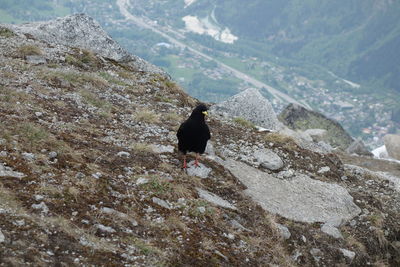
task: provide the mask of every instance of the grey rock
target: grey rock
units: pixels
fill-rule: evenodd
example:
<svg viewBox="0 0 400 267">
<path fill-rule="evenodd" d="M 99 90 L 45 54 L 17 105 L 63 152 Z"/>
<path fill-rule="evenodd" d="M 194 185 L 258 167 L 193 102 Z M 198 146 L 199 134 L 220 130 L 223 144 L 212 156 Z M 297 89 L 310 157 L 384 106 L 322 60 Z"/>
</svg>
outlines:
<svg viewBox="0 0 400 267">
<path fill-rule="evenodd" d="M 40 201 L 44 199 L 45 198 L 41 195 L 35 195 L 34 198 L 36 201 Z"/>
<path fill-rule="evenodd" d="M 95 227 L 100 231 L 106 233 L 114 233 L 117 231 L 111 227 L 100 224 L 96 224 Z"/>
<path fill-rule="evenodd" d="M 26 152 L 24 152 L 21 154 L 24 159 L 28 161 L 32 161 L 35 160 L 36 157 L 35 154 Z"/>
<path fill-rule="evenodd" d="M 204 190 L 200 188 L 196 188 L 197 191 L 199 195 L 199 197 L 204 199 L 215 205 L 222 207 L 227 208 L 234 210 L 238 209 L 234 206 L 234 205 L 218 196 L 217 195 L 206 190 Z"/>
<path fill-rule="evenodd" d="M 326 173 L 330 171 L 330 167 L 326 166 L 322 167 L 316 172 L 320 174 Z"/>
<path fill-rule="evenodd" d="M 13 224 L 19 227 L 26 225 L 25 224 L 25 220 L 23 219 L 19 220 L 17 220 L 13 222 Z"/>
<path fill-rule="evenodd" d="M 174 147 L 170 145 L 162 145 L 158 144 L 154 145 L 155 144 L 151 145 L 151 147 L 154 153 L 162 154 L 163 153 L 173 153 L 174 151 Z"/>
<path fill-rule="evenodd" d="M 227 100 L 221 103 L 214 105 L 210 108 L 212 112 L 219 114 L 225 117 L 233 118 L 238 117 L 245 119 L 252 122 L 257 125 L 270 130 L 275 130 L 279 129 L 284 126 L 279 122 L 270 102 L 265 98 L 261 94 L 258 89 L 250 88 L 238 94 L 233 96 Z"/>
<path fill-rule="evenodd" d="M 26 176 L 26 175 L 20 172 L 11 171 L 13 170 L 9 167 L 4 166 L 1 162 L 0 164 L 0 177 L 9 177 L 18 178 L 20 179 Z"/>
<path fill-rule="evenodd" d="M 337 239 L 343 239 L 343 237 L 341 233 L 338 228 L 337 228 L 333 226 L 328 224 L 325 224 L 321 227 L 321 231 Z"/>
<path fill-rule="evenodd" d="M 39 203 L 41 204 L 32 204 L 31 206 L 32 208 L 37 210 L 41 210 L 41 212 L 45 214 L 49 212 L 49 210 L 47 206 L 44 202 Z"/>
<path fill-rule="evenodd" d="M 197 208 L 200 213 L 204 214 L 206 212 L 206 208 L 204 207 L 199 207 Z"/>
<path fill-rule="evenodd" d="M 92 177 L 96 179 L 100 179 L 103 175 L 101 174 L 103 173 L 97 172 L 93 174 L 92 173 Z"/>
<path fill-rule="evenodd" d="M 387 152 L 389 156 L 390 157 L 397 160 L 400 160 L 400 135 L 388 134 L 384 136 L 384 141 Z"/>
<path fill-rule="evenodd" d="M 295 176 L 295 171 L 291 169 L 287 170 L 281 171 L 279 173 L 275 174 L 275 178 L 276 177 L 279 179 L 290 179 Z"/>
<path fill-rule="evenodd" d="M 346 258 L 350 259 L 351 262 L 354 258 L 356 254 L 355 252 L 345 249 L 339 249 Z"/>
<path fill-rule="evenodd" d="M 195 161 L 191 161 L 187 164 L 187 168 L 186 170 L 188 175 L 192 176 L 196 176 L 202 178 L 207 178 L 212 170 L 212 169 L 205 166 L 204 164 L 200 163 L 199 162 L 199 166 L 195 166 Z"/>
<path fill-rule="evenodd" d="M 117 156 L 122 157 L 129 158 L 130 157 L 130 153 L 125 151 L 121 151 L 117 153 Z"/>
<path fill-rule="evenodd" d="M 57 157 L 58 155 L 58 153 L 54 151 L 49 152 L 49 156 L 48 154 L 49 159 L 53 159 Z"/>
<path fill-rule="evenodd" d="M 346 150 L 346 152 L 350 154 L 355 154 L 363 156 L 368 156 L 372 157 L 373 155 L 366 147 L 361 139 L 362 138 L 357 138 Z"/>
<path fill-rule="evenodd" d="M 291 236 L 291 234 L 289 230 L 286 226 L 282 225 L 283 224 L 276 223 L 276 226 L 279 232 L 283 239 L 284 238 L 286 240 L 290 238 Z"/>
<path fill-rule="evenodd" d="M 283 161 L 282 160 L 277 154 L 270 150 L 264 149 L 260 150 L 255 151 L 254 156 L 258 163 L 259 162 L 261 167 L 271 170 L 275 171 L 281 169 L 284 165 Z"/>
<path fill-rule="evenodd" d="M 5 241 L 5 237 L 1 230 L 0 231 L 0 243 L 6 242 Z"/>
<path fill-rule="evenodd" d="M 231 224 L 233 228 L 244 231 L 250 232 L 252 231 L 248 229 L 241 224 L 236 220 L 232 219 L 231 221 L 230 219 L 230 224 Z"/>
<path fill-rule="evenodd" d="M 303 174 L 297 174 L 290 180 L 281 180 L 267 173 L 258 170 L 243 163 L 228 159 L 225 161 L 224 166 L 248 188 L 244 192 L 251 197 L 257 202 L 266 210 L 292 220 L 311 223 L 316 222 L 326 222 L 334 218 L 339 218 L 345 221 L 349 220 L 361 212 L 360 208 L 355 205 L 351 196 L 346 189 L 338 185 L 315 180 Z"/>
<path fill-rule="evenodd" d="M 279 119 L 288 127 L 293 130 L 298 130 L 305 131 L 308 129 L 323 129 L 327 130 L 326 134 L 324 135 L 322 140 L 334 147 L 338 147 L 344 150 L 354 141 L 351 136 L 347 133 L 339 123 L 334 120 L 327 117 L 322 114 L 315 111 L 309 110 L 299 105 L 295 104 L 289 104 L 279 115 Z"/>
<path fill-rule="evenodd" d="M 136 185 L 140 185 L 147 184 L 149 181 L 149 179 L 141 177 L 136 180 Z"/>
<path fill-rule="evenodd" d="M 58 44 L 90 50 L 106 58 L 110 58 L 119 62 L 130 62 L 139 70 L 166 75 L 164 71 L 136 56 L 130 54 L 108 35 L 94 19 L 84 14 L 73 14 L 65 17 L 43 22 L 34 22 L 17 25 L 8 25 L 6 26 L 18 34 L 30 34 L 36 38 L 51 44 Z"/>
<path fill-rule="evenodd" d="M 28 62 L 35 65 L 44 64 L 47 62 L 46 58 L 42 57 L 44 56 L 36 55 L 30 55 L 26 56 L 27 63 Z"/>
<path fill-rule="evenodd" d="M 1 151 L 0 153 L 0 157 L 7 157 L 8 154 L 7 151 Z"/>
<path fill-rule="evenodd" d="M 171 209 L 171 206 L 165 201 L 159 198 L 155 197 L 153 197 L 152 200 L 152 202 L 162 207 L 167 209 Z"/>
</svg>

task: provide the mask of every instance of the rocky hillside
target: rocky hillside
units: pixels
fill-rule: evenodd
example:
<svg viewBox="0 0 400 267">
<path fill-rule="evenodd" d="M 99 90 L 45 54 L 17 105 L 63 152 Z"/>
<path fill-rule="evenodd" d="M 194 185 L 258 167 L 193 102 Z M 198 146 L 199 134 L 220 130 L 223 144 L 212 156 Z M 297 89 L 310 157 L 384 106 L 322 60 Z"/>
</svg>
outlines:
<svg viewBox="0 0 400 267">
<path fill-rule="evenodd" d="M 93 20 L 84 15 L 76 15 L 50 22 L 20 26 L 0 25 L 0 266 L 59 266 L 133 266 L 244 266 L 347 265 L 400 265 L 400 189 L 398 164 L 342 154 L 320 153 L 279 132 L 259 132 L 244 118 L 222 118 L 211 115 L 208 122 L 212 133 L 212 144 L 198 169 L 190 165 L 187 172 L 181 170 L 181 162 L 176 147 L 175 131 L 197 103 L 160 70 L 133 56 L 124 57 L 112 56 L 126 54 Z"/>
</svg>

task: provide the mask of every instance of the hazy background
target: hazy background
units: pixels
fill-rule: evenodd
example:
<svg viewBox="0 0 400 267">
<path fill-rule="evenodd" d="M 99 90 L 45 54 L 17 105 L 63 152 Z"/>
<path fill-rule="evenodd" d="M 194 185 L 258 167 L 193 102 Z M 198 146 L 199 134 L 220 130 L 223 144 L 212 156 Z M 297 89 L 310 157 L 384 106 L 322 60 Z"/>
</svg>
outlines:
<svg viewBox="0 0 400 267">
<path fill-rule="evenodd" d="M 252 78 L 265 85 L 259 86 L 264 95 L 272 102 L 277 113 L 284 108 L 288 102 L 274 96 L 268 88 L 272 87 L 340 122 L 353 137 L 362 137 L 371 148 L 380 145 L 383 134 L 399 132 L 400 126 L 400 63 L 400 2 L 391 0 L 286 0 L 251 0 L 247 1 L 231 0 L 110 0 L 96 1 L 62 0 L 48 1 L 44 0 L 24 1 L 0 0 L 0 23 L 20 23 L 47 19 L 79 12 L 84 12 L 95 18 L 113 38 L 131 52 L 163 68 L 193 96 L 205 101 L 219 102 L 248 87 L 255 87 Z M 236 70 L 236 75 L 223 64 Z"/>
</svg>

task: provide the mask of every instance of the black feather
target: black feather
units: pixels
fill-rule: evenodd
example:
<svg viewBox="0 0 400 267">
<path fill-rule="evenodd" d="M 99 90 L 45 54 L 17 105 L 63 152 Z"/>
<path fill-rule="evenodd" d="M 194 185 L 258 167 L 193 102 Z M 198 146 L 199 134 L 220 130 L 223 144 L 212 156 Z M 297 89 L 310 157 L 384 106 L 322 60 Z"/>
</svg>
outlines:
<svg viewBox="0 0 400 267">
<path fill-rule="evenodd" d="M 189 118 L 184 122 L 180 126 L 177 133 L 178 143 L 178 148 L 184 155 L 188 152 L 204 153 L 207 143 L 210 138 L 210 132 L 208 127 L 205 121 L 205 116 L 203 112 L 208 110 L 204 104 L 199 104 L 193 111 Z"/>
</svg>

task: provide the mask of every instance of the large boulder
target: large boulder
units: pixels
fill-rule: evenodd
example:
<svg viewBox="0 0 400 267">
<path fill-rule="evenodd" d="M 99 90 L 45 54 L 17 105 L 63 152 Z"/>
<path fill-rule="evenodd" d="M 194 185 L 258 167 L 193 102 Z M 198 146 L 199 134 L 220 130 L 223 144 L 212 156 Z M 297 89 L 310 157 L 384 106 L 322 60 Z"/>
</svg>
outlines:
<svg viewBox="0 0 400 267">
<path fill-rule="evenodd" d="M 230 117 L 234 118 L 237 117 L 245 119 L 252 122 L 258 126 L 260 126 L 270 130 L 276 130 L 281 129 L 283 125 L 279 122 L 271 104 L 259 91 L 258 89 L 253 88 L 249 88 L 242 92 L 233 96 L 227 100 L 218 104 L 212 106 L 211 111 L 226 117 Z"/>
<path fill-rule="evenodd" d="M 339 123 L 333 120 L 328 118 L 322 114 L 305 108 L 301 106 L 295 104 L 291 104 L 287 107 L 280 113 L 279 118 L 283 123 L 291 129 L 304 131 L 310 129 L 325 129 L 327 132 L 322 141 L 329 143 L 332 147 L 338 147 L 344 150 L 350 146 L 353 142 L 353 138 L 347 133 Z"/>
<path fill-rule="evenodd" d="M 166 74 L 162 70 L 138 57 L 131 54 L 123 48 L 106 33 L 94 19 L 84 14 L 76 14 L 49 21 L 41 22 L 35 22 L 17 25 L 7 25 L 8 28 L 12 29 L 15 33 L 20 34 L 30 35 L 37 39 L 41 40 L 53 45 L 58 44 L 90 50 L 106 58 L 109 58 L 119 62 L 124 62 L 131 63 L 139 70 L 155 73 Z"/>
<path fill-rule="evenodd" d="M 388 134 L 384 137 L 384 141 L 388 156 L 394 159 L 400 160 L 400 135 Z"/>
<path fill-rule="evenodd" d="M 361 210 L 353 201 L 353 199 L 346 189 L 336 184 L 328 183 L 313 179 L 306 175 L 297 173 L 289 180 L 274 178 L 276 177 L 240 162 L 228 159 L 224 162 L 224 166 L 247 187 L 246 193 L 257 202 L 266 210 L 292 220 L 310 223 L 318 222 L 327 223 L 334 221 L 344 222 L 349 220 L 359 214 Z"/>
</svg>

